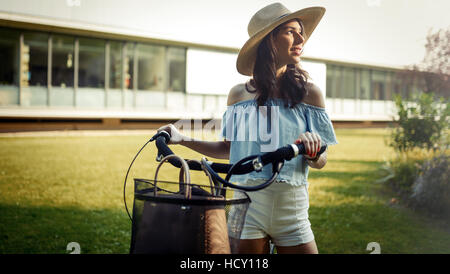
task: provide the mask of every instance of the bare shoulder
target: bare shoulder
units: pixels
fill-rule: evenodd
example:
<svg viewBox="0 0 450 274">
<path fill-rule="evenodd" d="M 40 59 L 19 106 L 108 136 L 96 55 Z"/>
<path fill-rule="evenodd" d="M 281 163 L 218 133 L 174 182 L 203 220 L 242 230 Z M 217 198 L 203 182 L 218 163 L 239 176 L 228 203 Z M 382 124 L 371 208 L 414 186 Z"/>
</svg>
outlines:
<svg viewBox="0 0 450 274">
<path fill-rule="evenodd" d="M 308 92 L 304 99 L 303 100 L 304 103 L 315 106 L 323 108 L 325 108 L 325 102 L 323 94 L 319 87 L 313 83 L 308 82 L 306 87 Z"/>
<path fill-rule="evenodd" d="M 237 103 L 241 101 L 254 99 L 255 95 L 246 91 L 245 83 L 241 83 L 234 86 L 230 91 L 228 95 L 227 104 L 229 106 L 230 106 Z"/>
</svg>

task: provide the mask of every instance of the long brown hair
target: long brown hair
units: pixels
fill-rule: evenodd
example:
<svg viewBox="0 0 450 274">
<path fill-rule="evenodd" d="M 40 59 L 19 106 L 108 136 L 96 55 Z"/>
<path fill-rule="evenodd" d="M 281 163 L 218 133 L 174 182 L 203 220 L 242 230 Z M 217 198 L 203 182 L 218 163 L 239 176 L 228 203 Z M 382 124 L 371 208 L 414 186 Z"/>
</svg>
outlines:
<svg viewBox="0 0 450 274">
<path fill-rule="evenodd" d="M 246 88 L 249 93 L 258 92 L 256 99 L 258 106 L 264 105 L 269 98 L 274 98 L 275 92 L 278 88 L 280 88 L 280 95 L 286 106 L 293 107 L 302 101 L 304 97 L 307 93 L 306 86 L 309 76 L 307 72 L 302 69 L 299 64 L 289 64 L 281 79 L 279 87 L 277 85 L 276 72 L 276 68 L 277 50 L 275 46 L 274 39 L 275 36 L 279 31 L 282 25 L 280 25 L 265 37 L 258 48 L 257 55 L 253 71 L 253 79 L 250 80 L 250 84 L 256 89 L 251 90 L 246 84 Z M 298 20 L 302 30 L 302 36 L 303 34 L 303 26 L 302 21 Z"/>
</svg>

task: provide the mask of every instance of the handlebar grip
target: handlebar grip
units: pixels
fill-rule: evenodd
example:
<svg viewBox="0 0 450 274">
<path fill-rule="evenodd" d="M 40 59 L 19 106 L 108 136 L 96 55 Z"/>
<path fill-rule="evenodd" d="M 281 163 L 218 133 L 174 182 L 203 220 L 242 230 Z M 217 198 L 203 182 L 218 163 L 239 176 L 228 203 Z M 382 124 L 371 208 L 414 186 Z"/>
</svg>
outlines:
<svg viewBox="0 0 450 274">
<path fill-rule="evenodd" d="M 300 143 L 301 144 L 295 144 L 295 146 L 297 146 L 299 152 L 297 153 L 300 154 L 305 154 L 306 152 L 306 150 L 304 144 Z M 327 147 L 326 143 L 325 145 L 321 146 L 321 148 L 317 153 L 317 155 L 321 155 L 327 148 Z"/>
<path fill-rule="evenodd" d="M 168 144 L 170 140 L 171 136 L 167 131 L 166 131 L 163 130 L 159 132 L 154 135 L 150 140 L 151 141 L 153 141 L 159 137 L 162 136 L 165 138 L 165 143 Z"/>
<path fill-rule="evenodd" d="M 324 145 L 324 147 L 323 145 L 317 154 L 320 155 L 326 151 L 327 147 L 327 145 Z"/>
</svg>

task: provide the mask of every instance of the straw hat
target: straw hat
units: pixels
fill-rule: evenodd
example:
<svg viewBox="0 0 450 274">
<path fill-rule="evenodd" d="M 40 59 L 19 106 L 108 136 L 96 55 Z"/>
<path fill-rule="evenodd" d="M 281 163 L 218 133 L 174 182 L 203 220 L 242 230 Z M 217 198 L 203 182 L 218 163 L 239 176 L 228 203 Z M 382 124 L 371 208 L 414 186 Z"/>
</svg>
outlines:
<svg viewBox="0 0 450 274">
<path fill-rule="evenodd" d="M 249 38 L 242 48 L 240 49 L 237 60 L 237 68 L 238 72 L 244 75 L 251 76 L 253 73 L 253 67 L 256 59 L 258 47 L 263 38 L 278 26 L 288 21 L 296 18 L 302 21 L 304 28 L 304 32 L 305 44 L 325 13 L 325 7 L 311 7 L 292 12 L 280 3 L 273 3 L 259 10 L 250 20 L 248 27 Z"/>
</svg>

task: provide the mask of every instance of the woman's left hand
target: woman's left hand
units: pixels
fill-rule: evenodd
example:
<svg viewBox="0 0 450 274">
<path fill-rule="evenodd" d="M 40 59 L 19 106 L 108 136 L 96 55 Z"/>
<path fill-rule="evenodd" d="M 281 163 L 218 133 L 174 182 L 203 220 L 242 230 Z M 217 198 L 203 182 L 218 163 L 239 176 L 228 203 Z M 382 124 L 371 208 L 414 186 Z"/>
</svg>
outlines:
<svg viewBox="0 0 450 274">
<path fill-rule="evenodd" d="M 316 158 L 317 154 L 320 150 L 321 146 L 321 138 L 318 134 L 309 132 L 301 133 L 297 140 L 295 140 L 295 144 L 298 144 L 303 143 L 305 147 L 306 155 L 304 156 L 308 159 L 312 159 Z"/>
</svg>

